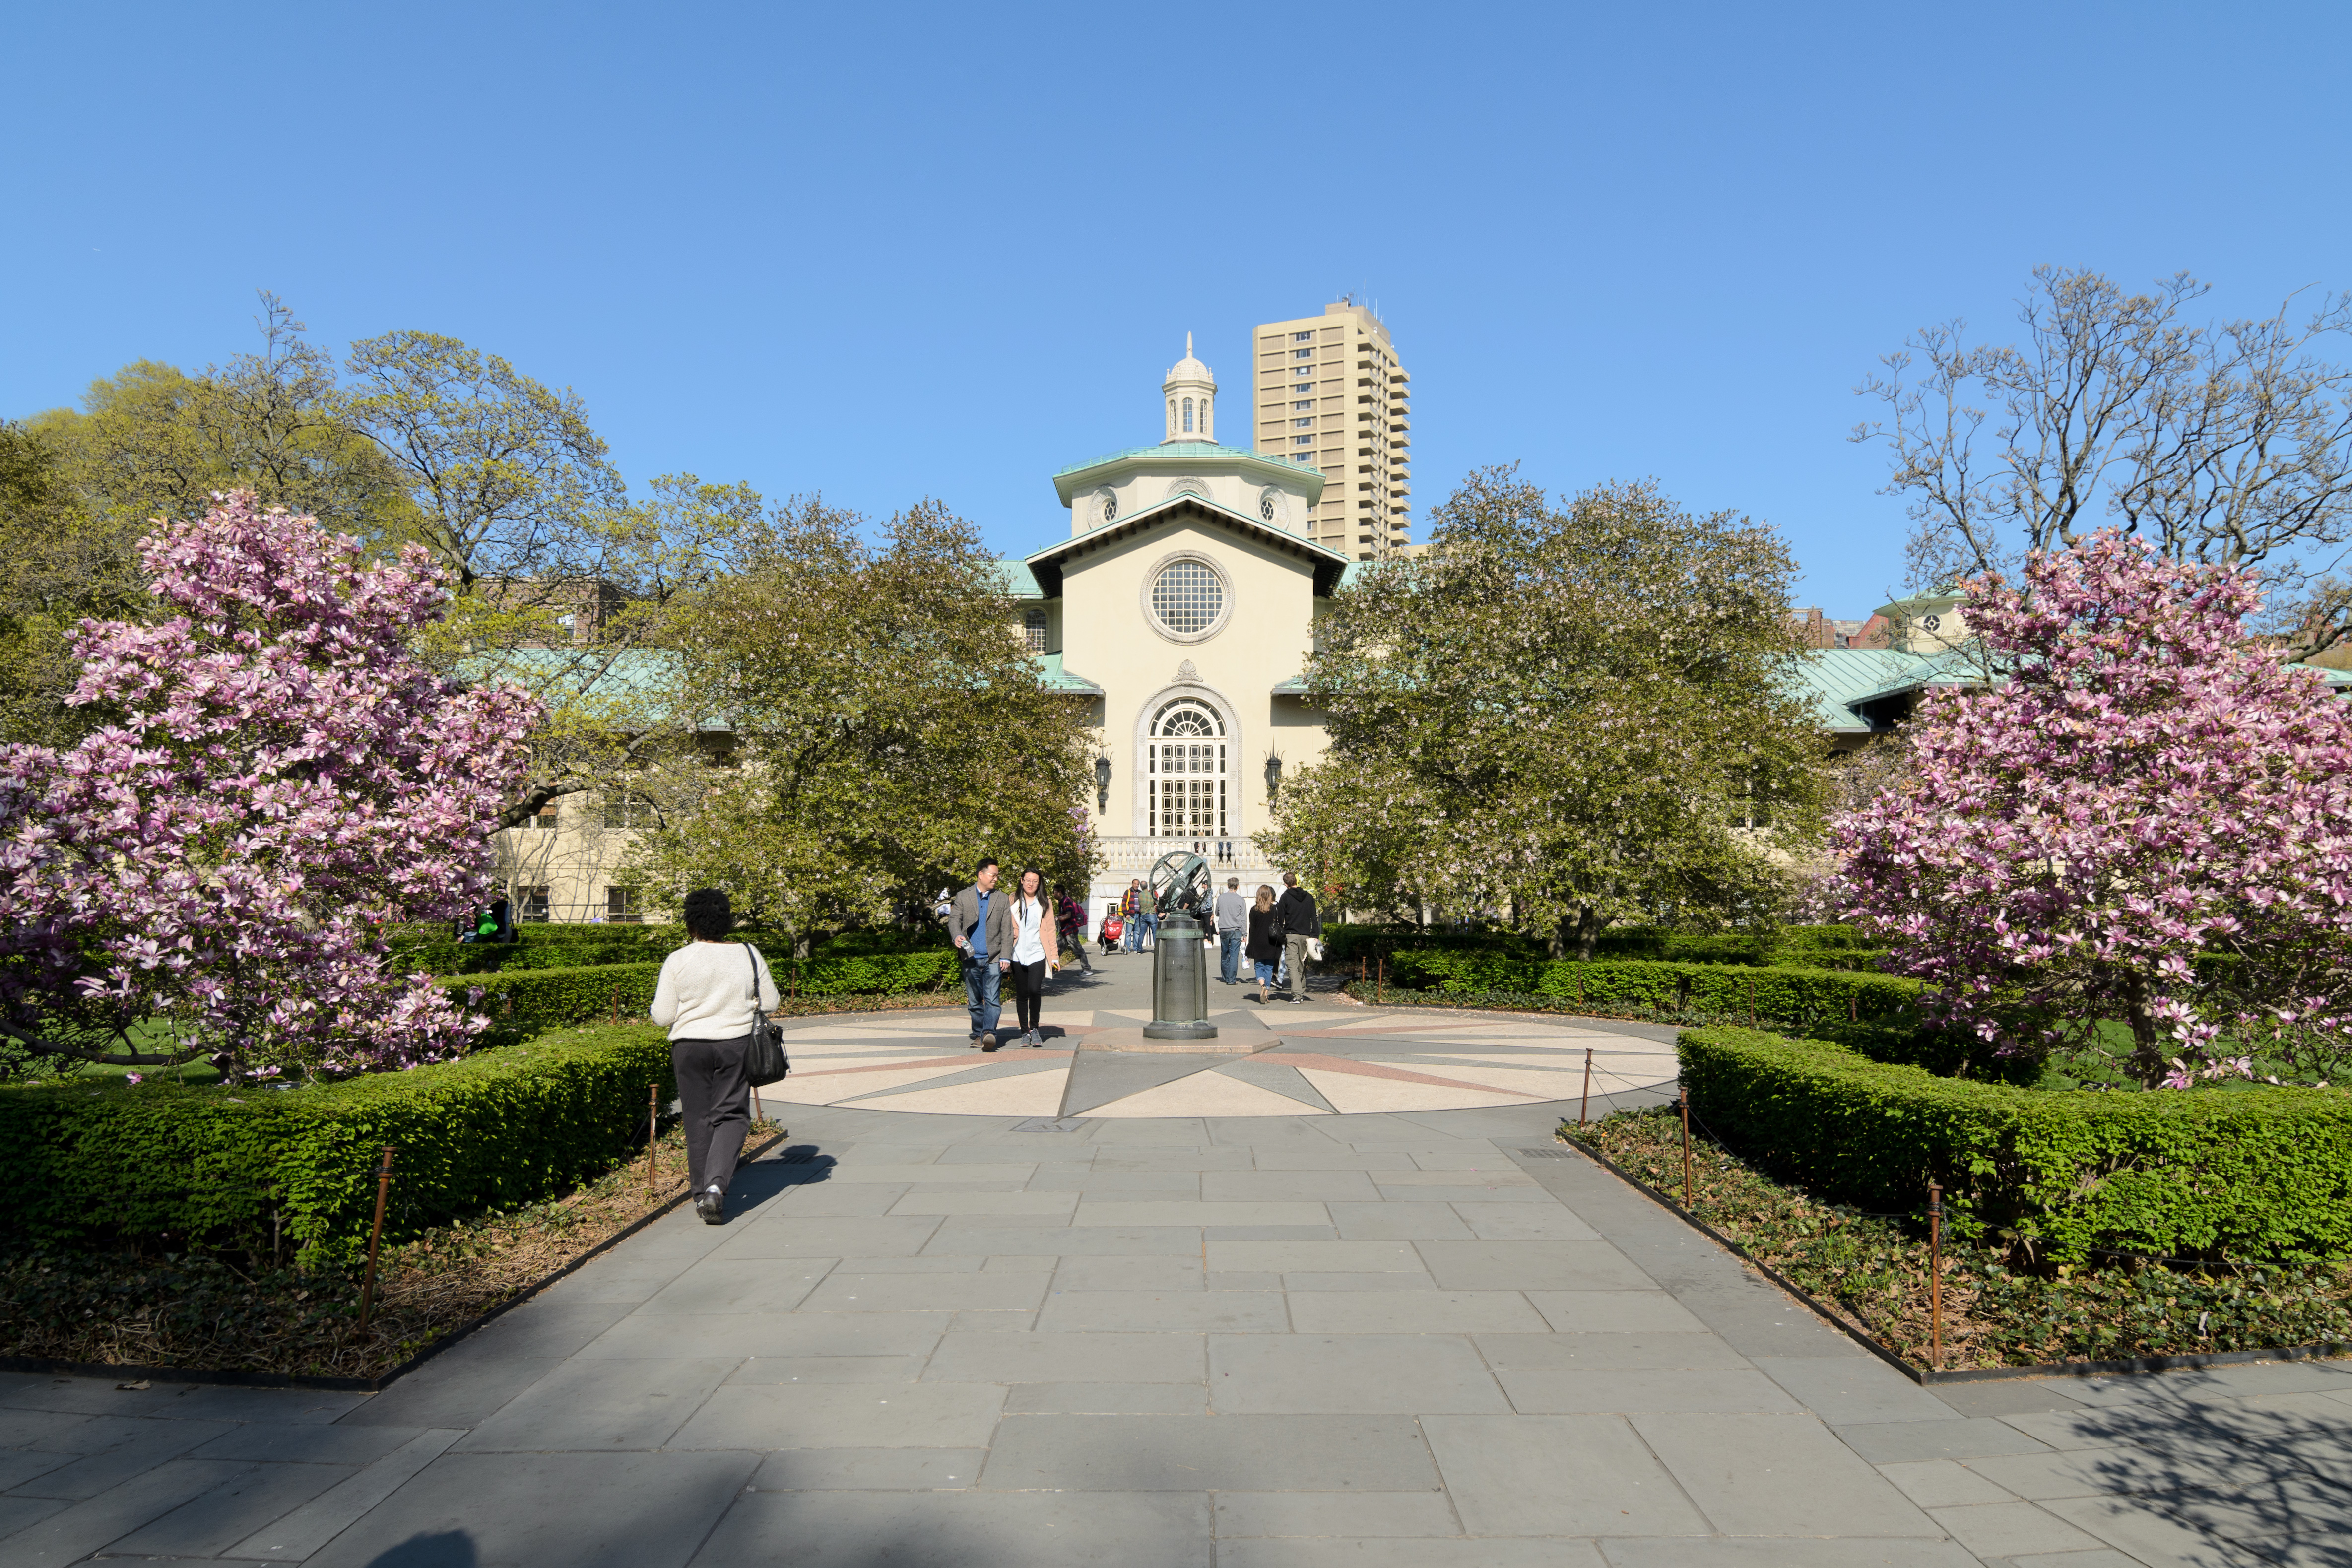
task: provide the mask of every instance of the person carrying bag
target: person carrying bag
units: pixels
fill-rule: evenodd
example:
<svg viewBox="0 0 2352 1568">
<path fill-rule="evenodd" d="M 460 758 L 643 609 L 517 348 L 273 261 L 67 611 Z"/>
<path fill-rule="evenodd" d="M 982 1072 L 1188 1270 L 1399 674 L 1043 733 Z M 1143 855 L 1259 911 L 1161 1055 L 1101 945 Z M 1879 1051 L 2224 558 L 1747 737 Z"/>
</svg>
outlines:
<svg viewBox="0 0 2352 1568">
<path fill-rule="evenodd" d="M 1317 904 L 1313 895 L 1298 885 L 1296 873 L 1284 873 L 1285 889 L 1276 903 L 1276 918 L 1280 929 L 1291 1004 L 1304 1004 L 1307 999 L 1307 965 L 1310 959 L 1319 958 L 1321 929 Z"/>
<path fill-rule="evenodd" d="M 727 941 L 733 928 L 731 906 L 721 889 L 694 890 L 684 901 L 682 915 L 691 942 L 665 959 L 648 1015 L 668 1029 L 696 1208 L 707 1224 L 725 1223 L 725 1201 L 750 1124 L 750 1093 L 754 1081 L 772 1081 L 788 1070 L 775 1026 L 765 1015 L 779 1005 L 778 992 L 764 959 L 754 947 Z M 741 962 L 725 950 L 740 945 L 746 956 Z"/>
</svg>

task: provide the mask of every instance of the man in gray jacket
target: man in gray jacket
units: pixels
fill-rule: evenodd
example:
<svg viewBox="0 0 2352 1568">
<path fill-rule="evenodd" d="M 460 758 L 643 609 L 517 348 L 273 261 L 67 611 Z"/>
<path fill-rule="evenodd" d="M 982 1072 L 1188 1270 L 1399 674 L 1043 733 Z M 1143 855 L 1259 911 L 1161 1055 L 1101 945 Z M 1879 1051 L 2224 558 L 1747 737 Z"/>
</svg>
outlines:
<svg viewBox="0 0 2352 1568">
<path fill-rule="evenodd" d="M 1236 984 L 1239 958 L 1247 934 L 1247 917 L 1248 902 L 1240 893 L 1238 877 L 1230 877 L 1225 889 L 1216 897 L 1213 910 L 1221 953 L 1221 981 L 1227 985 Z"/>
<path fill-rule="evenodd" d="M 997 891 L 999 868 L 994 858 L 983 858 L 978 865 L 975 884 L 959 892 L 951 902 L 949 920 L 950 934 L 960 952 L 971 1023 L 971 1045 L 986 1052 L 996 1049 L 1003 974 L 1010 968 L 1015 937 L 1011 895 Z"/>
</svg>

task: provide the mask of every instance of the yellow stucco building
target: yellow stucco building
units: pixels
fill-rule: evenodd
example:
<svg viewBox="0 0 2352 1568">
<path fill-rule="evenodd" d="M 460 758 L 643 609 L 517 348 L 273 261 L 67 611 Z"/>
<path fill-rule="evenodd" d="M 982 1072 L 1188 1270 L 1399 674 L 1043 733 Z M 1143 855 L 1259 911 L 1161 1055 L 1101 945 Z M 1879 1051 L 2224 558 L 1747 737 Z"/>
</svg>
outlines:
<svg viewBox="0 0 2352 1568">
<path fill-rule="evenodd" d="M 1188 351 L 1162 382 L 1163 440 L 1069 467 L 1052 476 L 1055 495 L 1069 514 L 1066 534 L 1030 554 L 998 563 L 1046 684 L 1087 701 L 1098 739 L 1092 814 L 1103 859 L 1088 900 L 1093 916 L 1170 849 L 1195 849 L 1245 887 L 1279 880 L 1251 839 L 1269 825 L 1270 796 L 1284 776 L 1321 757 L 1327 738 L 1318 715 L 1302 701 L 1300 678 L 1322 605 L 1357 563 L 1314 535 L 1325 477 L 1318 470 L 1215 442 L 1217 382 Z M 498 834 L 499 875 L 524 920 L 565 921 L 658 919 L 614 881 L 635 832 L 656 819 L 653 799 L 618 787 L 559 801 L 529 825 Z"/>
<path fill-rule="evenodd" d="M 1321 606 L 1354 566 L 1349 556 L 1316 538 L 1322 473 L 1214 441 L 1216 384 L 1211 370 L 1190 353 L 1169 371 L 1162 386 L 1164 439 L 1066 468 L 1052 478 L 1057 500 L 1070 513 L 1067 536 L 1002 566 L 1052 684 L 1091 700 L 1099 742 L 1094 808 L 1104 855 L 1091 902 L 1095 911 L 1169 849 L 1195 848 L 1249 889 L 1276 878 L 1251 840 L 1269 824 L 1270 797 L 1283 775 L 1320 758 L 1328 742 L 1319 716 L 1302 701 L 1300 679 Z"/>
</svg>

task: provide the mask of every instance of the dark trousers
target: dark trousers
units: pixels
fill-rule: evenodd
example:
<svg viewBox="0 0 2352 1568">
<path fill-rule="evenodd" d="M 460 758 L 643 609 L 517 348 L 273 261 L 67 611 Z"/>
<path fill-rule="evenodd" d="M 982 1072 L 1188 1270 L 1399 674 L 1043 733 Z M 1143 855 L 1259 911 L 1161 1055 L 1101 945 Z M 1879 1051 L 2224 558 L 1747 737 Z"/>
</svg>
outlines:
<svg viewBox="0 0 2352 1568">
<path fill-rule="evenodd" d="M 1015 963 L 1008 972 L 1014 984 L 1016 1014 L 1019 1030 L 1025 1034 L 1038 1028 L 1042 1011 L 1042 998 L 1047 964 L 1043 959 L 1030 963 Z"/>
<path fill-rule="evenodd" d="M 730 1184 L 749 1126 L 750 1083 L 744 1068 L 749 1036 L 727 1040 L 680 1039 L 670 1042 L 688 1156 L 691 1189 L 698 1193 L 714 1184 L 725 1193 Z"/>
</svg>

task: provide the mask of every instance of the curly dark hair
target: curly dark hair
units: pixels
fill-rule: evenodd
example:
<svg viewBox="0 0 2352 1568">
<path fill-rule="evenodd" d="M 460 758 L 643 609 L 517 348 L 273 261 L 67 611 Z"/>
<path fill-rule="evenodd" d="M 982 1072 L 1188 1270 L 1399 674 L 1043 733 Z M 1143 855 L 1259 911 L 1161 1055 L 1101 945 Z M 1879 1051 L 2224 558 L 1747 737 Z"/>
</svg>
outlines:
<svg viewBox="0 0 2352 1568">
<path fill-rule="evenodd" d="M 683 922 L 690 937 L 702 941 L 719 941 L 731 932 L 734 923 L 730 902 L 726 892 L 716 889 L 702 889 L 688 893 L 682 907 Z"/>
</svg>

